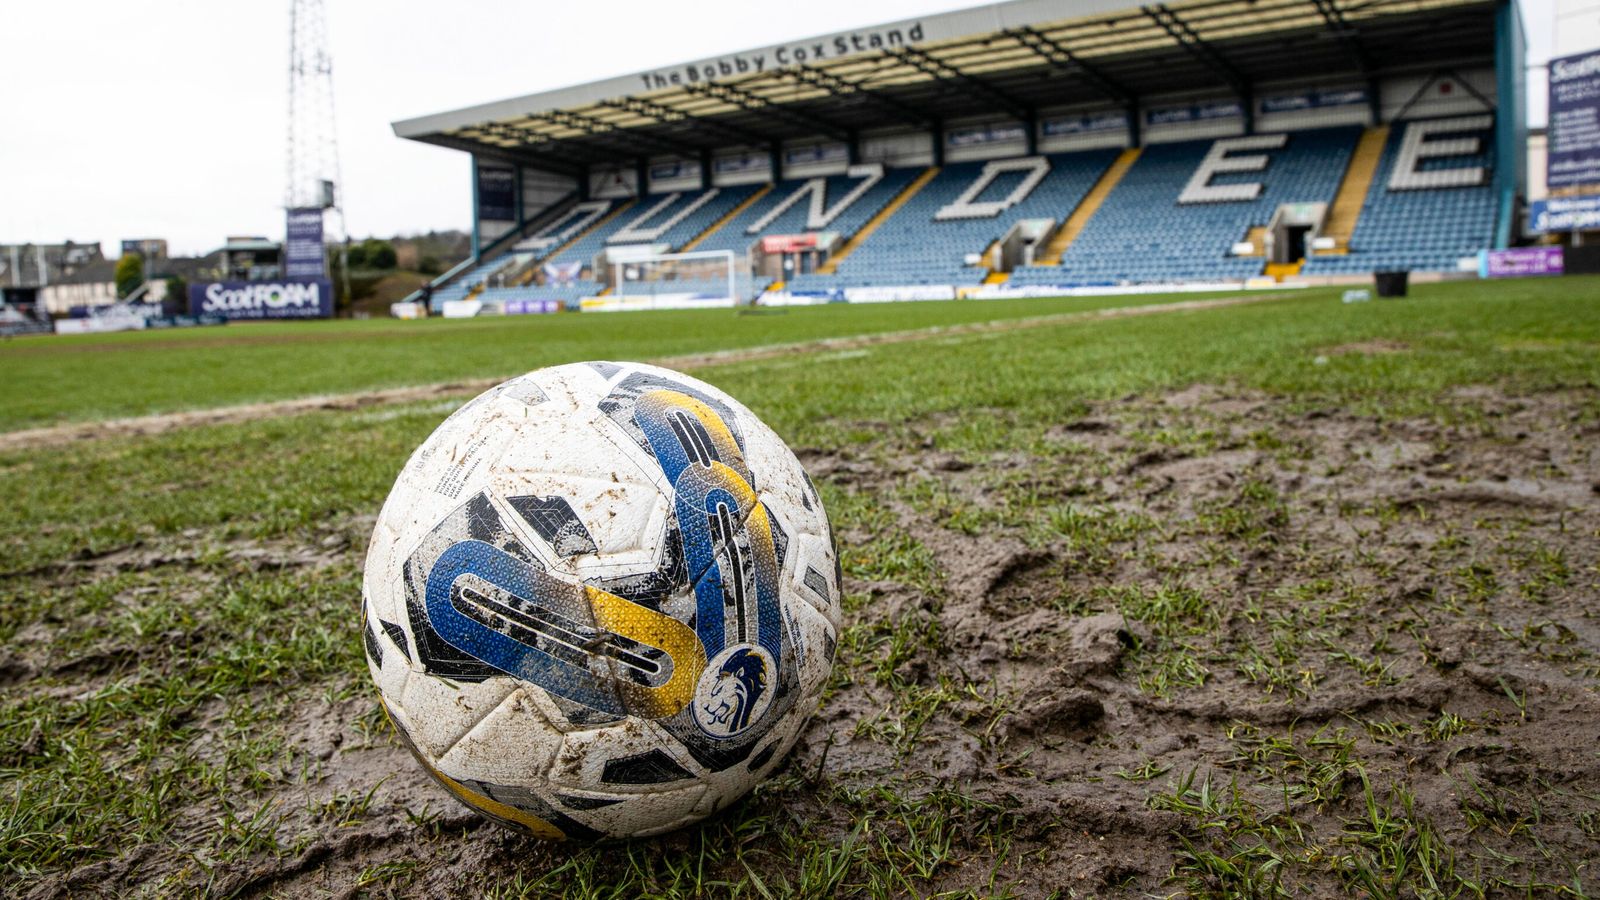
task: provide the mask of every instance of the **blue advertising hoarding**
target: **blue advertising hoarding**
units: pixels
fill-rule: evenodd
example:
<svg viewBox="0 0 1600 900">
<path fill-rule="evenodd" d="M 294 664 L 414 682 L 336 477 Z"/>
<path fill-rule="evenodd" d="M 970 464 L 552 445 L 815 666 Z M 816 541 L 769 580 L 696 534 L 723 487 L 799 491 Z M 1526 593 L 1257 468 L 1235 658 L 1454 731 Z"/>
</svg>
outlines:
<svg viewBox="0 0 1600 900">
<path fill-rule="evenodd" d="M 230 320 L 270 320 L 327 318 L 332 316 L 334 296 L 331 282 L 326 279 L 286 279 L 268 282 L 216 282 L 191 285 L 189 289 L 190 314 L 196 316 L 215 316 Z"/>
<path fill-rule="evenodd" d="M 1540 233 L 1600 230 L 1600 196 L 1580 196 L 1565 198 L 1550 198 L 1530 202 L 1528 210 L 1528 232 Z"/>
<path fill-rule="evenodd" d="M 516 169 L 504 167 L 480 166 L 477 171 L 477 198 L 479 219 L 490 221 L 516 221 Z"/>
<path fill-rule="evenodd" d="M 323 210 L 319 208 L 291 208 L 286 213 L 286 239 L 284 249 L 284 273 L 289 279 L 320 278 L 327 276 L 323 228 Z"/>
<path fill-rule="evenodd" d="M 1552 60 L 1549 64 L 1548 149 L 1547 187 L 1551 190 L 1591 187 L 1600 193 L 1600 50 Z"/>
</svg>

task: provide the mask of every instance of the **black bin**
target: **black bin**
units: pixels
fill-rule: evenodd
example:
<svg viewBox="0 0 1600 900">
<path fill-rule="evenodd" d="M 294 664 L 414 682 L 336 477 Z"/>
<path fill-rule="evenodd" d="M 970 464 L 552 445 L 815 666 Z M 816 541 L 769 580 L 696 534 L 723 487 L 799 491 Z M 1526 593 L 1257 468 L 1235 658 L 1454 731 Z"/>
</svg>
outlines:
<svg viewBox="0 0 1600 900">
<path fill-rule="evenodd" d="M 1386 298 L 1403 297 L 1407 295 L 1408 287 L 1408 271 L 1388 271 L 1374 273 L 1377 296 Z"/>
</svg>

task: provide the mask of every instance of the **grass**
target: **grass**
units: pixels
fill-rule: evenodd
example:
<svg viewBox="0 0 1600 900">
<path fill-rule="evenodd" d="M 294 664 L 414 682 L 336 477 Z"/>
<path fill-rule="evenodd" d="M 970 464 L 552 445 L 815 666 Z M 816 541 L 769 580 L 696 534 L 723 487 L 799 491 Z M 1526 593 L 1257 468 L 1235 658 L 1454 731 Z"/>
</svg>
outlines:
<svg viewBox="0 0 1600 900">
<path fill-rule="evenodd" d="M 593 359 L 639 359 L 747 348 L 836 337 L 1195 299 L 1197 294 L 1146 297 L 1024 300 L 916 305 L 887 304 L 778 309 L 738 316 L 728 311 L 645 312 L 623 316 L 565 315 L 463 320 L 352 320 L 300 323 L 245 323 L 216 328 L 74 336 L 8 337 L 0 347 L 0 381 L 10 389 L 0 408 L 0 430 L 318 395 L 426 384 L 466 378 L 506 377 L 544 366 Z"/>
<path fill-rule="evenodd" d="M 987 503 L 920 476 L 867 484 L 820 479 L 852 588 L 831 697 L 874 697 L 881 711 L 853 722 L 853 735 L 889 760 L 873 785 L 791 766 L 734 809 L 673 837 L 597 850 L 531 848 L 526 864 L 461 889 L 487 896 L 993 896 L 1046 894 L 1035 875 L 1054 838 L 1083 830 L 1066 812 L 1023 815 L 1014 802 L 956 780 L 905 774 L 941 747 L 930 726 L 951 721 L 1012 777 L 1028 778 L 1061 744 L 1003 741 L 1004 721 L 1029 698 L 975 670 L 965 681 L 938 665 L 956 651 L 939 615 L 950 599 L 932 535 L 903 527 L 902 506 L 965 536 L 1006 533 L 1032 545 L 1070 548 L 1052 603 L 1066 615 L 1119 611 L 1137 633 L 1119 672 L 1153 703 L 1183 703 L 1223 677 L 1250 683 L 1269 701 L 1311 698 L 1336 671 L 1380 692 L 1446 651 L 1437 630 L 1512 593 L 1546 613 L 1493 638 L 1593 675 L 1593 660 L 1559 618 L 1561 600 L 1594 584 L 1595 563 L 1487 522 L 1425 549 L 1442 569 L 1395 632 L 1376 633 L 1362 616 L 1372 589 L 1282 535 L 1303 516 L 1271 484 L 1247 479 L 1181 523 L 1094 502 L 1093 484 L 1116 468 L 1102 451 L 1050 435 L 1094 406 L 1204 383 L 1262 392 L 1296 409 L 1339 407 L 1386 422 L 1408 417 L 1470 424 L 1479 413 L 1453 389 L 1485 384 L 1510 394 L 1581 390 L 1590 424 L 1600 417 L 1600 280 L 1418 285 L 1411 300 L 1344 306 L 1327 290 L 1226 310 L 1075 322 L 866 348 L 847 358 L 775 358 L 717 365 L 696 372 L 743 399 L 793 445 L 887 465 L 923 446 L 978 462 L 1011 452 L 1041 459 L 1023 472 L 980 471 Z M 0 538 L 0 646 L 22 648 L 0 671 L 0 707 L 0 894 L 129 853 L 166 861 L 151 889 L 169 894 L 227 890 L 238 867 L 291 859 L 382 814 L 378 782 L 345 785 L 297 805 L 284 802 L 334 764 L 291 739 L 296 716 L 369 697 L 355 618 L 362 533 L 407 455 L 449 411 L 434 403 L 292 417 L 0 454 L 0 503 L 11 525 Z M 1201 768 L 1133 748 L 1102 775 L 1138 791 L 1172 823 L 1170 889 L 1211 896 L 1276 896 L 1317 884 L 1375 896 L 1474 896 L 1497 891 L 1580 894 L 1595 876 L 1564 850 L 1538 851 L 1567 794 L 1553 786 L 1534 804 L 1482 779 L 1460 783 L 1458 819 L 1417 805 L 1392 750 L 1472 741 L 1535 718 L 1541 701 L 1521 679 L 1498 682 L 1500 713 L 1482 716 L 1454 706 L 1399 718 L 1374 711 L 1315 725 L 1228 724 Z M 811 309 L 766 316 L 684 313 L 410 324 L 368 322 L 6 343 L 1 428 L 514 372 L 570 359 L 646 357 L 1082 309 L 1128 301 L 1018 301 Z M 1217 564 L 1260 553 L 1290 575 L 1231 612 L 1181 565 L 1144 584 L 1107 581 L 1142 541 L 1183 543 Z M 415 804 L 406 825 L 419 850 L 356 863 L 348 883 L 369 891 L 403 890 L 473 835 Z M 1224 438 L 1213 430 L 1154 430 L 1137 436 L 1137 450 L 1207 454 Z M 885 619 L 863 585 L 893 585 L 927 598 L 925 609 Z M 388 745 L 380 716 L 368 709 L 337 754 Z M 1296 461 L 1304 451 L 1264 432 L 1247 437 L 1253 449 Z M 1379 338 L 1407 349 L 1380 355 L 1328 351 Z M 1371 508 L 1328 511 L 1366 524 Z"/>
</svg>

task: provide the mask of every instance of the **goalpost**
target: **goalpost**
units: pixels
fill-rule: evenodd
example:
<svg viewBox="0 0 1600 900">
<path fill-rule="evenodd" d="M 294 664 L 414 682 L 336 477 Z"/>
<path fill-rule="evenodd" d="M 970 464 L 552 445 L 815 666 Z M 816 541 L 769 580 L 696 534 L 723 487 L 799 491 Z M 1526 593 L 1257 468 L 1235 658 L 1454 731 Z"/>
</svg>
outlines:
<svg viewBox="0 0 1600 900">
<path fill-rule="evenodd" d="M 657 252 L 656 247 L 624 248 L 608 250 L 613 295 L 619 298 L 648 300 L 652 306 L 681 305 L 712 305 L 724 297 L 735 307 L 749 303 L 751 283 L 748 263 L 733 250 L 714 250 L 673 253 Z"/>
</svg>

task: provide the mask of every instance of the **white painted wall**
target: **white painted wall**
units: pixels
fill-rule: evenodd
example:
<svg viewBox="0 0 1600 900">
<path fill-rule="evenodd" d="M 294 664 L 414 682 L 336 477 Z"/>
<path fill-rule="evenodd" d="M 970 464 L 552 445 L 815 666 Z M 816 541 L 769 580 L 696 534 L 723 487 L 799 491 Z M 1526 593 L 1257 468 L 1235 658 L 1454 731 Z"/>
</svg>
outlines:
<svg viewBox="0 0 1600 900">
<path fill-rule="evenodd" d="M 1255 131 L 1260 132 L 1283 132 L 1341 126 L 1367 126 L 1371 124 L 1371 101 L 1347 105 L 1321 106 L 1307 109 L 1275 112 L 1268 112 L 1264 110 L 1270 99 L 1288 96 L 1320 95 L 1354 91 L 1366 92 L 1366 86 L 1359 82 L 1325 81 L 1260 86 L 1257 90 L 1257 109 Z"/>
<path fill-rule="evenodd" d="M 945 136 L 945 158 L 948 163 L 1005 158 L 1023 155 L 1027 152 L 1026 126 L 1023 122 L 1012 119 L 996 118 L 984 118 L 948 122 Z M 956 143 L 962 135 L 1005 134 L 1014 133 L 1015 137 L 1003 140 L 990 140 L 974 143 Z"/>
<path fill-rule="evenodd" d="M 770 155 L 765 148 L 733 148 L 716 152 L 713 159 L 712 182 L 716 187 L 747 184 L 764 183 L 772 179 Z"/>
<path fill-rule="evenodd" d="M 845 143 L 821 139 L 804 139 L 786 143 L 783 148 L 784 178 L 804 178 L 842 174 L 849 168 L 848 147 Z"/>
<path fill-rule="evenodd" d="M 590 170 L 590 196 L 599 199 L 623 199 L 635 197 L 639 194 L 636 168 L 631 165 L 626 166 L 612 166 Z"/>
<path fill-rule="evenodd" d="M 933 165 L 933 136 L 927 132 L 910 130 L 902 128 L 862 134 L 861 140 L 861 159 L 863 163 L 880 162 L 890 167 L 912 167 Z"/>
<path fill-rule="evenodd" d="M 524 169 L 522 180 L 523 214 L 525 219 L 534 219 L 556 202 L 574 193 L 578 184 L 577 180 L 571 177 L 532 169 Z"/>
<path fill-rule="evenodd" d="M 1491 68 L 1459 70 L 1461 80 L 1445 76 L 1432 83 L 1406 114 L 1406 119 L 1415 119 L 1477 114 L 1489 112 L 1467 87 L 1471 88 L 1492 102 L 1496 101 L 1496 76 Z M 1384 122 L 1393 122 L 1406 104 L 1430 79 L 1424 74 L 1385 79 L 1380 83 L 1381 115 Z"/>
<path fill-rule="evenodd" d="M 1145 118 L 1142 133 L 1145 144 L 1154 144 L 1244 135 L 1245 125 L 1242 113 L 1236 117 L 1212 119 L 1197 121 L 1150 124 L 1149 115 L 1151 111 L 1197 104 L 1238 102 L 1236 98 L 1213 91 L 1204 93 L 1191 92 L 1150 97 L 1142 101 L 1141 115 Z"/>
<path fill-rule="evenodd" d="M 683 191 L 698 191 L 700 187 L 700 167 L 698 159 L 670 156 L 662 156 L 649 159 L 647 168 L 648 193 L 655 194 Z"/>
<path fill-rule="evenodd" d="M 1055 153 L 1110 148 L 1123 148 L 1129 146 L 1131 138 L 1124 109 L 1101 107 L 1058 108 L 1041 112 L 1039 116 L 1039 134 L 1037 146 L 1040 153 Z M 1065 120 L 1102 119 L 1109 116 L 1120 117 L 1122 124 L 1118 127 L 1106 130 L 1077 133 L 1047 134 L 1052 121 Z"/>
</svg>

